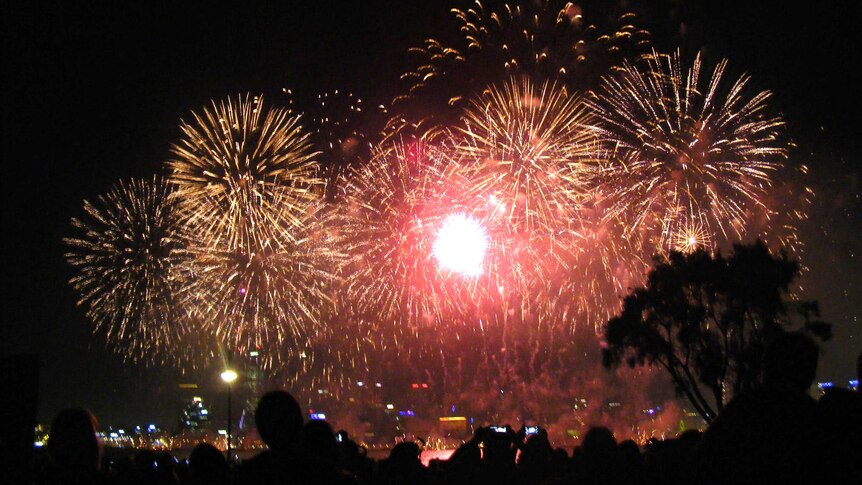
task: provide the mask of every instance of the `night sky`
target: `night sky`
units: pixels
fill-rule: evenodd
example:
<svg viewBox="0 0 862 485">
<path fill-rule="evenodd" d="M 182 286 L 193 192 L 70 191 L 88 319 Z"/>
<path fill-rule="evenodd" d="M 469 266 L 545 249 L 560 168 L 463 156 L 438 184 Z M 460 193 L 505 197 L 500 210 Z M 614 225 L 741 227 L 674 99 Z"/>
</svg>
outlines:
<svg viewBox="0 0 862 485">
<path fill-rule="evenodd" d="M 218 388 L 217 376 L 182 377 L 171 371 L 129 367 L 92 335 L 67 281 L 72 274 L 63 257 L 62 238 L 70 234 L 70 218 L 81 213 L 82 200 L 106 192 L 117 179 L 159 174 L 181 117 L 212 99 L 245 92 L 264 93 L 273 105 L 287 104 L 281 88 L 292 88 L 301 104 L 321 91 L 347 89 L 372 102 L 392 97 L 399 75 L 408 64 L 407 49 L 428 37 L 452 37 L 455 24 L 448 9 L 466 2 L 420 1 L 367 2 L 353 0 L 333 2 L 270 2 L 278 5 L 249 5 L 245 2 L 175 2 L 127 5 L 123 2 L 3 2 L 3 128 L 3 282 L 2 353 L 35 353 L 40 360 L 39 419 L 44 422 L 63 407 L 74 404 L 88 407 L 106 424 L 151 421 L 174 424 L 177 414 L 176 383 L 197 381 L 206 393 Z M 806 163 L 817 198 L 801 234 L 806 247 L 805 297 L 819 300 L 825 319 L 833 323 L 835 338 L 826 345 L 818 378 L 847 382 L 853 375 L 855 357 L 862 351 L 862 236 L 862 205 L 859 182 L 862 147 L 862 75 L 862 2 L 816 1 L 799 8 L 786 2 L 700 2 L 663 2 L 631 2 L 658 47 L 666 51 L 680 46 L 690 54 L 703 46 L 711 57 L 727 56 L 733 73 L 750 72 L 756 87 L 775 91 L 774 108 L 784 114 L 797 147 L 790 163 Z M 583 14 L 589 21 L 590 3 L 586 3 Z"/>
</svg>

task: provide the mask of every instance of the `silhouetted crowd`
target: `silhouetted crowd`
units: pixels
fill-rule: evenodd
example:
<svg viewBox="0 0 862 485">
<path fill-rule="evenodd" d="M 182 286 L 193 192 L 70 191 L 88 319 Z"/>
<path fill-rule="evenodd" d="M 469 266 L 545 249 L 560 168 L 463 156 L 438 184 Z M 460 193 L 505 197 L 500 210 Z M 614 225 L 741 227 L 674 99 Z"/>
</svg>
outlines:
<svg viewBox="0 0 862 485">
<path fill-rule="evenodd" d="M 446 460 L 432 460 L 427 467 L 420 460 L 421 447 L 412 441 L 397 444 L 386 459 L 375 461 L 366 456 L 365 450 L 342 431 L 336 433 L 326 421 L 313 420 L 305 423 L 299 404 L 287 391 L 271 391 L 260 398 L 255 414 L 258 432 L 268 449 L 241 463 L 230 465 L 222 452 L 209 444 L 198 444 L 186 462 L 179 463 L 166 452 L 138 451 L 134 455 L 112 460 L 105 470 L 92 415 L 83 409 L 69 409 L 58 414 L 49 430 L 48 464 L 37 471 L 36 483 L 65 484 L 371 484 L 592 484 L 627 485 L 631 484 L 808 483 L 862 484 L 862 394 L 838 387 L 830 389 L 817 401 L 806 392 L 813 383 L 819 350 L 807 336 L 790 332 L 775 341 L 764 351 L 761 387 L 735 396 L 705 431 L 686 431 L 676 438 L 650 442 L 642 447 L 630 439 L 618 443 L 609 429 L 596 426 L 588 431 L 572 453 L 552 446 L 544 430 L 523 428 L 517 432 L 508 426 L 481 427 Z M 862 354 L 856 369 L 862 375 Z"/>
</svg>

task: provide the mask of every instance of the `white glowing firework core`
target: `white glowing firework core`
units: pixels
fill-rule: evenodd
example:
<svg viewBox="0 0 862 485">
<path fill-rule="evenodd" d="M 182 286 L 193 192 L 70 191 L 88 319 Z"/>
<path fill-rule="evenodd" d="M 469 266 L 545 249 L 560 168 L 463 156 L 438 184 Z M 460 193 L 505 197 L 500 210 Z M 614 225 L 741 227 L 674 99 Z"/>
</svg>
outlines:
<svg viewBox="0 0 862 485">
<path fill-rule="evenodd" d="M 442 268 L 468 276 L 477 276 L 482 273 L 482 269 L 488 244 L 488 237 L 484 228 L 477 220 L 470 216 L 459 213 L 448 215 L 435 237 L 432 249 L 433 254 Z"/>
</svg>

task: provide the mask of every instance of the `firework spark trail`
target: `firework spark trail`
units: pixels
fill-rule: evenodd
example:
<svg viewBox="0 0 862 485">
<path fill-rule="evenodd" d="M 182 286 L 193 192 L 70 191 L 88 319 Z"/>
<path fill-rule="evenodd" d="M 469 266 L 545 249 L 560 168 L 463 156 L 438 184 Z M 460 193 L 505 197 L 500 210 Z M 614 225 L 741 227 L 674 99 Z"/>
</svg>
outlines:
<svg viewBox="0 0 862 485">
<path fill-rule="evenodd" d="M 457 121 L 460 109 L 473 97 L 481 93 L 488 87 L 514 75 L 527 76 L 538 82 L 557 81 L 566 86 L 579 89 L 592 87 L 600 75 L 618 64 L 624 56 L 636 57 L 649 43 L 649 33 L 637 27 L 635 15 L 631 12 L 622 11 L 614 13 L 615 7 L 607 8 L 608 12 L 591 12 L 596 19 L 612 18 L 608 25 L 586 22 L 579 6 L 560 0 L 542 0 L 518 5 L 505 4 L 498 7 L 489 7 L 478 1 L 470 9 L 452 9 L 458 28 L 458 41 L 450 44 L 431 38 L 411 51 L 417 59 L 417 65 L 401 76 L 407 89 L 392 101 L 394 111 L 388 129 L 398 134 L 406 129 L 422 136 L 434 134 Z"/>
<path fill-rule="evenodd" d="M 643 268 L 643 261 L 639 256 L 631 257 L 630 244 L 621 234 L 619 221 L 601 220 L 594 208 L 602 190 L 608 190 L 597 152 L 599 144 L 591 125 L 595 122 L 577 97 L 555 82 L 537 84 L 525 79 L 512 78 L 500 87 L 491 87 L 467 107 L 454 144 L 458 163 L 463 165 L 477 198 L 496 204 L 504 216 L 493 220 L 500 226 L 492 229 L 499 241 L 506 241 L 503 268 L 514 277 L 497 283 L 525 296 L 523 312 L 534 316 L 539 325 L 549 322 L 571 331 L 580 322 L 597 328 L 618 303 L 618 296 Z"/>
<path fill-rule="evenodd" d="M 168 163 L 171 183 L 175 184 L 185 223 L 192 235 L 189 246 L 191 256 L 185 267 L 191 277 L 186 305 L 195 322 L 238 351 L 260 348 L 266 350 L 266 365 L 274 365 L 296 354 L 319 323 L 320 312 L 329 300 L 323 288 L 330 275 L 328 244 L 315 235 L 316 220 L 322 207 L 315 192 L 320 187 L 309 137 L 302 129 L 298 117 L 283 109 L 264 109 L 261 98 L 246 96 L 215 103 L 200 114 L 193 114 L 195 124 L 182 123 L 183 138 L 172 147 L 173 157 Z"/>
<path fill-rule="evenodd" d="M 462 372 L 493 385 L 529 380 L 547 370 L 565 370 L 565 364 L 558 358 L 577 323 L 586 322 L 596 326 L 610 313 L 629 277 L 621 243 L 584 206 L 592 197 L 595 140 L 578 99 L 552 82 L 537 86 L 526 80 L 512 80 L 498 89 L 494 88 L 475 100 L 452 138 L 440 138 L 432 145 L 421 142 L 395 144 L 393 148 L 382 150 L 372 162 L 351 172 L 344 183 L 342 219 L 332 224 L 347 236 L 345 252 L 355 257 L 343 273 L 347 278 L 346 301 L 352 313 L 381 325 L 359 335 L 380 334 L 381 350 L 416 361 L 446 382 L 458 382 Z M 488 234 L 486 261 L 479 276 L 466 279 L 443 270 L 433 256 L 434 235 L 451 215 L 463 213 L 476 220 Z"/>
<path fill-rule="evenodd" d="M 172 156 L 167 165 L 189 225 L 201 239 L 240 248 L 264 244 L 267 240 L 283 236 L 286 226 L 302 227 L 307 202 L 314 199 L 313 189 L 321 182 L 316 178 L 317 168 L 309 135 L 303 131 L 299 116 L 283 109 L 265 109 L 261 98 L 246 95 L 216 103 L 193 115 L 194 123 L 181 123 L 182 138 L 172 146 Z"/>
<path fill-rule="evenodd" d="M 178 302 L 183 292 L 185 283 L 178 268 L 187 260 L 186 239 L 175 198 L 170 185 L 162 178 L 156 177 L 151 180 L 120 181 L 106 194 L 93 201 L 84 201 L 84 216 L 71 220 L 75 235 L 63 240 L 67 246 L 66 258 L 76 272 L 70 282 L 80 296 L 78 304 L 85 308 L 87 317 L 95 324 L 96 332 L 103 334 L 112 348 L 129 360 L 146 364 L 175 360 L 174 350 L 186 331 Z"/>
<path fill-rule="evenodd" d="M 343 184 L 341 197 L 343 207 L 339 231 L 346 235 L 349 247 L 345 252 L 355 257 L 345 272 L 348 299 L 357 315 L 380 313 L 388 319 L 402 321 L 411 325 L 430 324 L 459 313 L 463 298 L 458 297 L 458 293 L 471 292 L 476 287 L 474 279 L 449 278 L 439 267 L 432 254 L 434 235 L 447 216 L 455 210 L 470 214 L 474 209 L 459 178 L 457 165 L 450 163 L 443 150 L 417 142 L 405 142 L 381 149 L 368 164 L 351 171 Z"/>
<path fill-rule="evenodd" d="M 367 146 L 353 95 L 320 96 L 321 108 L 308 134 L 291 110 L 265 109 L 260 99 L 246 96 L 213 103 L 181 125 L 182 137 L 173 145 L 168 182 L 154 181 L 155 197 L 141 187 L 121 184 L 96 204 L 85 203 L 86 218 L 72 222 L 82 235 L 68 239 L 68 259 L 78 273 L 72 281 L 89 316 L 117 349 L 143 360 L 196 339 L 223 342 L 233 351 L 259 350 L 264 364 L 302 390 L 356 386 L 357 373 L 381 376 L 397 386 L 421 379 L 444 392 L 480 388 L 526 393 L 542 382 L 571 382 L 580 372 L 571 364 L 586 354 L 574 334 L 583 326 L 597 328 L 616 310 L 620 295 L 639 283 L 655 250 L 715 248 L 732 239 L 757 235 L 799 248 L 794 221 L 804 218 L 804 209 L 792 205 L 799 182 L 781 183 L 788 151 L 781 119 L 768 113 L 769 92 L 750 94 L 748 76 L 727 83 L 725 61 L 704 76 L 699 55 L 687 71 L 678 57 L 654 54 L 613 71 L 585 104 L 573 89 L 589 85 L 584 78 L 608 69 L 583 69 L 594 58 L 610 60 L 628 46 L 637 49 L 646 39 L 623 15 L 616 34 L 605 37 L 583 22 L 575 5 L 546 0 L 517 7 L 456 11 L 465 45 L 452 48 L 430 40 L 419 52 L 426 62 L 405 77 L 412 86 L 390 123 L 390 137 L 367 156 L 350 151 L 353 138 Z M 437 238 L 453 216 L 482 236 L 468 271 L 444 255 Z M 171 214 L 148 226 L 134 222 L 145 213 Z M 418 124 L 419 143 L 398 128 Z M 320 180 L 317 160 L 323 155 L 331 170 Z M 445 248 L 458 248 L 463 226 Z"/>
<path fill-rule="evenodd" d="M 643 237 L 651 251 L 677 249 L 684 232 L 698 226 L 703 239 L 714 245 L 720 240 L 741 239 L 747 234 L 746 223 L 754 212 L 768 211 L 762 200 L 787 156 L 789 145 L 783 140 L 784 122 L 768 111 L 769 91 L 749 94 L 749 75 L 726 81 L 726 61 L 720 61 L 711 74 L 704 75 L 699 53 L 690 68 L 685 68 L 679 54 L 664 55 L 653 52 L 640 66 L 626 62 L 619 73 L 606 77 L 596 96 L 587 101 L 600 120 L 595 128 L 612 160 L 605 176 L 618 189 L 608 197 L 607 216 L 630 221 L 626 235 Z"/>
<path fill-rule="evenodd" d="M 318 151 L 322 173 L 326 187 L 325 193 L 327 200 L 334 201 L 338 191 L 337 184 L 347 169 L 360 165 L 371 158 L 374 148 L 379 140 L 388 116 L 384 106 L 371 106 L 360 97 L 349 91 L 337 90 L 319 93 L 313 101 L 307 103 L 307 122 L 314 148 Z M 292 96 L 291 90 L 284 90 L 290 100 Z"/>
<path fill-rule="evenodd" d="M 316 214 L 313 210 L 303 222 L 307 229 L 290 228 L 289 233 L 269 240 L 249 251 L 213 241 L 203 241 L 193 238 L 189 249 L 193 257 L 185 266 L 193 276 L 189 283 L 189 296 L 183 304 L 189 308 L 193 319 L 241 353 L 251 350 L 262 350 L 266 367 L 285 364 L 285 359 L 297 356 L 325 323 L 321 321 L 321 313 L 332 302 L 326 288 L 333 278 L 331 259 L 333 253 L 325 241 L 310 228 L 316 227 Z"/>
<path fill-rule="evenodd" d="M 474 371 L 489 355 L 483 325 L 487 326 L 487 313 L 499 296 L 499 281 L 502 269 L 500 254 L 508 242 L 489 232 L 481 245 L 484 256 L 481 268 L 471 268 L 468 275 L 443 267 L 435 253 L 435 244 L 453 216 L 471 221 L 470 226 L 482 233 L 492 227 L 503 227 L 495 220 L 503 217 L 497 206 L 475 195 L 459 164 L 453 160 L 451 146 L 411 142 L 399 142 L 381 149 L 367 165 L 352 170 L 341 185 L 339 220 L 332 223 L 344 237 L 345 252 L 353 257 L 341 273 L 345 276 L 344 305 L 352 325 L 358 325 L 357 338 L 365 349 L 373 348 L 379 360 L 387 361 L 397 355 L 400 362 L 422 363 L 393 373 L 404 377 L 412 372 L 423 372 L 422 380 L 437 379 L 447 381 L 446 375 L 454 371 L 446 363 L 470 360 L 467 370 Z M 499 351 L 499 342 L 490 345 Z"/>
<path fill-rule="evenodd" d="M 492 87 L 477 99 L 465 110 L 456 149 L 460 161 L 467 166 L 476 191 L 495 195 L 508 213 L 509 223 L 524 232 L 556 233 L 570 221 L 578 221 L 577 208 L 589 198 L 589 186 L 597 169 L 595 162 L 595 135 L 588 127 L 591 119 L 578 98 L 556 83 L 535 84 L 526 79 L 511 79 L 498 88 Z"/>
<path fill-rule="evenodd" d="M 780 168 L 772 184 L 762 199 L 763 205 L 767 210 L 748 211 L 746 223 L 749 228 L 748 233 L 755 235 L 775 250 L 785 249 L 803 264 L 802 271 L 806 272 L 804 253 L 805 245 L 799 235 L 800 224 L 808 218 L 808 212 L 814 202 L 815 192 L 807 185 L 808 169 L 807 165 L 787 163 Z"/>
</svg>

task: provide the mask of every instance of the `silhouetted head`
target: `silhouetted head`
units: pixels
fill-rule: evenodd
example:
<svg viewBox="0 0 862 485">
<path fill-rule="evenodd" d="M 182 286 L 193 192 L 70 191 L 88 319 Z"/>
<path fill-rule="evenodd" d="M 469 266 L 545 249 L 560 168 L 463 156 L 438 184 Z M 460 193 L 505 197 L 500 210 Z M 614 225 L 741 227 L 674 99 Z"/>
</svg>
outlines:
<svg viewBox="0 0 862 485">
<path fill-rule="evenodd" d="M 561 448 L 557 448 L 553 450 L 553 458 L 552 458 L 554 462 L 563 466 L 567 463 L 569 458 L 568 454 L 565 449 Z"/>
<path fill-rule="evenodd" d="M 509 466 L 514 464 L 514 459 L 518 450 L 517 444 L 520 439 L 517 433 L 508 425 L 504 426 L 492 426 L 481 428 L 478 432 L 484 447 L 482 453 L 482 460 L 487 463 Z"/>
<path fill-rule="evenodd" d="M 818 348 L 812 339 L 803 334 L 795 332 L 782 332 L 769 342 L 764 350 L 762 372 L 764 385 L 773 388 L 777 388 L 794 392 L 805 392 L 811 385 L 814 380 L 818 361 Z"/>
<path fill-rule="evenodd" d="M 267 393 L 260 399 L 255 412 L 255 422 L 261 439 L 274 451 L 284 451 L 289 450 L 295 446 L 299 438 L 303 425 L 302 412 L 296 400 L 288 392 L 278 390 Z"/>
<path fill-rule="evenodd" d="M 629 464 L 636 464 L 642 462 L 642 456 L 639 447 L 635 441 L 628 439 L 630 440 L 625 440 L 619 443 L 618 448 L 619 455 L 624 463 Z"/>
<path fill-rule="evenodd" d="M 417 463 L 419 462 L 420 450 L 419 446 L 414 442 L 406 441 L 398 444 L 393 448 L 390 454 L 390 461 L 394 463 L 404 464 Z"/>
<path fill-rule="evenodd" d="M 482 454 L 482 450 L 477 446 L 469 446 L 459 450 L 450 460 L 450 462 L 453 466 L 468 467 L 476 466 L 481 462 Z"/>
<path fill-rule="evenodd" d="M 604 464 L 610 463 L 616 458 L 617 452 L 617 444 L 613 434 L 608 428 L 602 427 L 593 427 L 585 435 L 582 446 L 582 451 L 586 460 Z"/>
<path fill-rule="evenodd" d="M 134 458 L 134 468 L 140 472 L 148 472 L 157 467 L 157 456 L 155 452 L 147 449 L 141 449 L 136 452 Z"/>
<path fill-rule="evenodd" d="M 89 411 L 79 408 L 69 408 L 59 413 L 54 419 L 51 426 L 47 445 L 49 456 L 56 465 L 62 469 L 73 470 L 80 472 L 95 472 L 99 469 L 101 450 L 101 445 L 96 435 L 96 419 Z"/>
<path fill-rule="evenodd" d="M 550 459 L 551 454 L 553 453 L 553 449 L 549 441 L 547 433 L 543 429 L 542 432 L 532 435 L 527 436 L 526 440 L 524 443 L 522 451 L 522 458 L 525 454 L 530 455 L 538 455 Z"/>
<path fill-rule="evenodd" d="M 194 448 L 189 456 L 189 471 L 192 478 L 200 483 L 208 483 L 224 479 L 229 472 L 227 463 L 224 454 L 212 445 L 207 443 L 200 443 Z"/>
<path fill-rule="evenodd" d="M 326 421 L 320 420 L 312 420 L 305 424 L 302 434 L 302 443 L 303 453 L 314 458 L 328 463 L 335 464 L 340 460 L 340 452 L 335 434 L 332 428 Z"/>
</svg>

